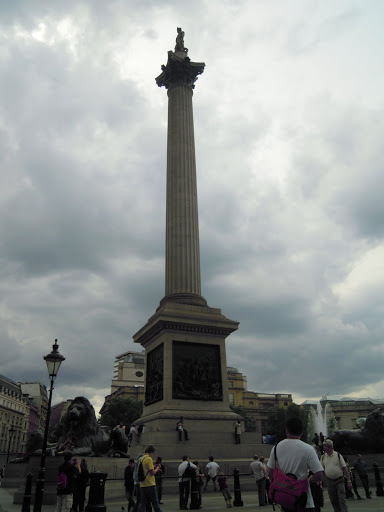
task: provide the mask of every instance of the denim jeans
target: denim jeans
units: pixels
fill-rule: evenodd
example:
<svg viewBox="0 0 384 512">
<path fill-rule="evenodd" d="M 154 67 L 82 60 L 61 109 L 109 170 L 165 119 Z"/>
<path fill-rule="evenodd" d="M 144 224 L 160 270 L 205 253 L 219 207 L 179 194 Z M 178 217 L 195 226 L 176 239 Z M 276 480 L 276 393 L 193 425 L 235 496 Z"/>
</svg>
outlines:
<svg viewBox="0 0 384 512">
<path fill-rule="evenodd" d="M 138 509 L 138 512 L 145 512 L 146 510 L 148 500 L 152 505 L 155 512 L 162 512 L 159 505 L 156 486 L 143 487 L 140 487 L 140 501 Z"/>
</svg>

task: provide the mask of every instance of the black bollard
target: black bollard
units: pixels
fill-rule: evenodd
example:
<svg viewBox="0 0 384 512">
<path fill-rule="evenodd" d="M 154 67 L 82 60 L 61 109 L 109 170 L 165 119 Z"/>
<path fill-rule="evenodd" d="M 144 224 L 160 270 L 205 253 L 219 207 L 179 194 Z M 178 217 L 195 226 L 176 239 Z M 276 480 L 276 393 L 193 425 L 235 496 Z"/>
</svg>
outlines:
<svg viewBox="0 0 384 512">
<path fill-rule="evenodd" d="M 243 506 L 243 502 L 241 498 L 240 480 L 239 477 L 239 470 L 236 466 L 233 470 L 234 476 L 234 499 L 233 506 L 238 507 L 239 507 Z"/>
<path fill-rule="evenodd" d="M 379 468 L 377 463 L 374 463 L 373 466 L 375 475 L 376 487 L 376 495 L 379 496 L 384 496 L 384 492 L 383 485 L 381 481 L 380 475 Z"/>
<path fill-rule="evenodd" d="M 106 507 L 104 501 L 105 482 L 108 474 L 106 473 L 97 471 L 90 473 L 90 486 L 88 503 L 85 508 L 85 512 L 106 512 Z"/>
<path fill-rule="evenodd" d="M 34 476 L 30 472 L 27 476 L 26 484 L 25 489 L 22 506 L 22 511 L 20 512 L 30 512 L 31 499 L 32 495 L 32 477 Z"/>
</svg>

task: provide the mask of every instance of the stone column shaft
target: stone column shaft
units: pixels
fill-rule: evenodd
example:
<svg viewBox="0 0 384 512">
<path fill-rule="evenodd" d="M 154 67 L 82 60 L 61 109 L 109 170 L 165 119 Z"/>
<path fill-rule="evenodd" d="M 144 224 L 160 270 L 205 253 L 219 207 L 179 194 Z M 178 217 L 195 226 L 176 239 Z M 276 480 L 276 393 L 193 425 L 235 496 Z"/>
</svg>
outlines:
<svg viewBox="0 0 384 512">
<path fill-rule="evenodd" d="M 167 203 L 166 226 L 166 262 L 165 295 L 184 294 L 201 295 L 200 257 L 199 240 L 198 212 L 194 132 L 192 98 L 193 92 L 190 86 L 182 84 L 178 84 L 168 88 L 168 132 L 167 155 Z"/>
</svg>

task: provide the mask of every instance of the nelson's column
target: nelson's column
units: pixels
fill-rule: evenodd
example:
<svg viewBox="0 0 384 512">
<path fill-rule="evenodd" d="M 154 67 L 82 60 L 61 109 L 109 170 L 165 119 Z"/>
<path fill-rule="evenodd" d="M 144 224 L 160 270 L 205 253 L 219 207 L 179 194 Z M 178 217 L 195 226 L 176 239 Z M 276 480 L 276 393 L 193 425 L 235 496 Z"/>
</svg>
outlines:
<svg viewBox="0 0 384 512">
<path fill-rule="evenodd" d="M 180 416 L 184 416 L 186 427 L 195 444 L 203 433 L 221 433 L 232 443 L 233 421 L 239 417 L 230 410 L 227 383 L 225 340 L 227 336 L 238 328 L 238 322 L 230 320 L 221 314 L 221 310 L 209 307 L 201 291 L 197 190 L 192 97 L 197 77 L 204 72 L 205 63 L 191 62 L 184 44 L 184 32 L 178 27 L 175 51 L 169 51 L 167 65 L 162 67 L 162 73 L 156 78 L 157 86 L 167 88 L 168 101 L 167 180 L 166 211 L 166 262 L 165 295 L 155 313 L 133 338 L 146 349 L 146 362 L 145 408 L 141 420 L 146 426 L 143 443 L 153 443 L 164 442 L 164 433 L 169 432 L 171 443 L 176 439 L 175 425 Z"/>
</svg>

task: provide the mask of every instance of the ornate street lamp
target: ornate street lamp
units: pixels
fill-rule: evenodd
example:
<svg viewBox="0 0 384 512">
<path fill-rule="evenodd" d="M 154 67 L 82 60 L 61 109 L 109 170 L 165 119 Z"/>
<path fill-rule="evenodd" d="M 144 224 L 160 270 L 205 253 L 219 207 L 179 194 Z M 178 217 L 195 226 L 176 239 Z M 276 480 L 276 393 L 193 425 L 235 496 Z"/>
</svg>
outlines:
<svg viewBox="0 0 384 512">
<path fill-rule="evenodd" d="M 61 363 L 66 359 L 58 351 L 57 339 L 55 339 L 52 352 L 46 356 L 44 356 L 47 366 L 50 379 L 50 386 L 48 406 L 45 425 L 45 430 L 40 465 L 38 473 L 38 478 L 36 484 L 35 499 L 33 512 L 40 512 L 42 506 L 45 478 L 45 466 L 46 452 L 50 419 L 53 384 L 59 370 Z"/>
<path fill-rule="evenodd" d="M 6 463 L 8 463 L 9 459 L 10 451 L 11 442 L 13 435 L 16 431 L 16 428 L 15 430 L 14 426 L 13 424 L 9 430 L 9 438 L 8 447 Z"/>
</svg>

